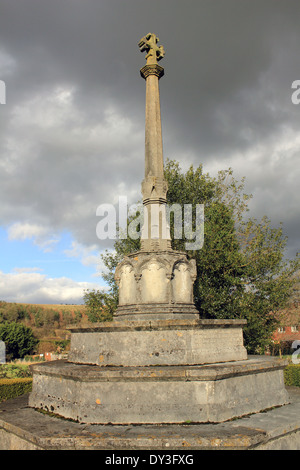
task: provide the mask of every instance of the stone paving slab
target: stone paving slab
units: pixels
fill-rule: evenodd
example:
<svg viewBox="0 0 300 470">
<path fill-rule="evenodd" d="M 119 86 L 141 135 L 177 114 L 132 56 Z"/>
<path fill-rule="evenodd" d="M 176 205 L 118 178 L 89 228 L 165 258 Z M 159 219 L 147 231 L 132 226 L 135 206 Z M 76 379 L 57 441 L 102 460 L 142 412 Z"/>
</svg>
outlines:
<svg viewBox="0 0 300 470">
<path fill-rule="evenodd" d="M 42 449 L 47 450 L 81 450 L 85 449 L 98 450 L 206 450 L 218 449 L 222 450 L 273 449 L 287 449 L 300 450 L 300 389 L 288 387 L 288 391 L 290 395 L 291 403 L 265 412 L 252 415 L 223 423 L 215 424 L 157 425 L 100 425 L 82 424 L 41 413 L 29 408 L 27 395 L 0 404 L 0 449 L 9 450 L 15 449 L 22 450 Z"/>
<path fill-rule="evenodd" d="M 276 439 L 281 435 L 287 435 L 295 433 L 298 433 L 298 437 L 299 441 L 297 449 L 300 449 L 300 387 L 287 387 L 291 403 L 289 405 L 275 408 L 267 412 L 254 414 L 244 418 L 239 419 L 238 426 L 246 426 L 252 429 L 262 430 L 267 435 L 269 440 Z M 233 420 L 232 425 L 235 425 Z"/>
</svg>

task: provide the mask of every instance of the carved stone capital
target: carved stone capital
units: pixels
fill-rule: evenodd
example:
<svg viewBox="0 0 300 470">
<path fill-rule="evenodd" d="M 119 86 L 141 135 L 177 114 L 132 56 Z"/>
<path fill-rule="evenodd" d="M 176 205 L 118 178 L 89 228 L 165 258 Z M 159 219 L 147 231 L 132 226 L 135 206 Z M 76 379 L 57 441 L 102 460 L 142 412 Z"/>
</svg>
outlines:
<svg viewBox="0 0 300 470">
<path fill-rule="evenodd" d="M 166 198 L 168 189 L 168 185 L 166 180 L 153 176 L 147 176 L 142 182 L 142 189 L 143 201 L 154 200 L 160 201 L 165 204 L 167 200 Z"/>
<path fill-rule="evenodd" d="M 139 315 L 145 315 L 149 318 L 167 314 L 172 316 L 169 318 L 176 318 L 178 314 L 187 315 L 197 315 L 198 313 L 194 305 L 193 298 L 193 286 L 196 275 L 196 269 L 195 260 L 189 260 L 185 252 L 177 252 L 170 249 L 163 251 L 160 244 L 157 251 L 152 251 L 153 247 L 151 244 L 150 249 L 129 254 L 116 268 L 115 277 L 118 282 L 119 288 L 119 304 L 118 309 L 114 316 L 120 319 L 126 319 L 128 314 L 129 316 L 139 318 Z M 142 246 L 149 240 L 142 240 Z M 156 240 L 150 240 L 150 242 L 155 244 Z"/>
<path fill-rule="evenodd" d="M 145 66 L 141 68 L 140 73 L 143 78 L 146 79 L 148 76 L 153 75 L 157 76 L 159 80 L 164 74 L 164 68 L 157 64 L 148 64 L 150 65 L 145 65 Z"/>
</svg>

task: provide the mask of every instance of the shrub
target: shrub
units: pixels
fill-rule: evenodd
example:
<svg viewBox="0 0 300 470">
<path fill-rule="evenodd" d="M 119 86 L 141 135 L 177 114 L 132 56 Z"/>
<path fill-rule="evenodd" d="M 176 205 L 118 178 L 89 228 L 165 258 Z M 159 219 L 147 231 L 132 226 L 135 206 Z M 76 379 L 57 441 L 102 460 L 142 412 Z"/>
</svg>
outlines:
<svg viewBox="0 0 300 470">
<path fill-rule="evenodd" d="M 28 393 L 32 390 L 32 378 L 20 378 L 16 379 L 0 379 L 0 402 L 8 399 L 13 398 Z"/>
<path fill-rule="evenodd" d="M 31 372 L 29 366 L 26 364 L 21 364 L 8 363 L 0 365 L 0 379 L 3 378 L 20 378 L 31 377 Z"/>
<path fill-rule="evenodd" d="M 290 386 L 299 386 L 300 388 L 300 364 L 289 364 L 284 370 L 284 375 L 285 385 Z"/>
<path fill-rule="evenodd" d="M 4 341 L 6 346 L 6 354 L 7 358 L 13 359 L 18 358 L 22 358 L 26 355 L 32 353 L 38 343 L 38 341 L 34 336 L 31 328 L 27 327 L 20 323 L 12 322 L 5 322 L 0 325 L 0 340 Z"/>
</svg>

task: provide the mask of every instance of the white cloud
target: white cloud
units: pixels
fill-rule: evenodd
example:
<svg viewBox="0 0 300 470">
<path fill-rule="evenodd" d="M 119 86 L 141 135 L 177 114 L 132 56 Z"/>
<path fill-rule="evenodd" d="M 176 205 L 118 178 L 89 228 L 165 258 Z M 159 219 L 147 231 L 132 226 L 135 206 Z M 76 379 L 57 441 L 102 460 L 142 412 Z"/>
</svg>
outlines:
<svg viewBox="0 0 300 470">
<path fill-rule="evenodd" d="M 16 222 L 8 228 L 8 236 L 9 240 L 22 240 L 39 237 L 44 236 L 47 232 L 46 228 L 36 224 L 24 223 Z"/>
<path fill-rule="evenodd" d="M 98 284 L 86 282 L 77 282 L 65 277 L 55 278 L 50 278 L 45 275 L 38 272 L 38 268 L 16 268 L 10 273 L 5 273 L 0 271 L 0 283 L 1 299 L 9 302 L 26 303 L 57 304 L 62 303 L 79 304 L 83 303 L 84 289 L 101 289 Z"/>
<path fill-rule="evenodd" d="M 78 258 L 84 266 L 94 266 L 96 272 L 95 276 L 100 276 L 104 269 L 104 267 L 97 245 L 86 246 L 75 241 L 73 241 L 70 249 L 64 250 L 64 254 L 68 257 Z"/>
<path fill-rule="evenodd" d="M 17 222 L 8 227 L 8 240 L 20 240 L 33 239 L 35 244 L 45 252 L 51 252 L 56 244 L 59 242 L 59 237 L 55 236 L 50 237 L 50 231 L 47 227 L 36 224 Z"/>
<path fill-rule="evenodd" d="M 42 269 L 37 267 L 25 267 L 19 268 L 17 267 L 12 269 L 13 273 L 26 273 L 37 272 L 42 271 Z"/>
</svg>

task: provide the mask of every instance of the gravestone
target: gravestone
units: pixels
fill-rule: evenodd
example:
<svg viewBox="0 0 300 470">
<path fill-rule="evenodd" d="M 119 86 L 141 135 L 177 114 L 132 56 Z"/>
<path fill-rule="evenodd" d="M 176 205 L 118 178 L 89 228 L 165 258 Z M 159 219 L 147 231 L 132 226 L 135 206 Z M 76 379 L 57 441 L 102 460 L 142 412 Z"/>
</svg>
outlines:
<svg viewBox="0 0 300 470">
<path fill-rule="evenodd" d="M 6 363 L 6 347 L 4 341 L 0 340 L 0 364 L 2 364 Z"/>
</svg>

